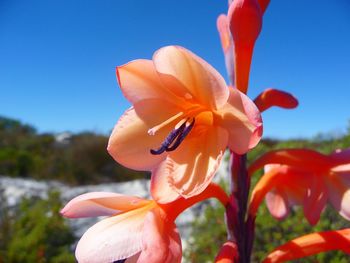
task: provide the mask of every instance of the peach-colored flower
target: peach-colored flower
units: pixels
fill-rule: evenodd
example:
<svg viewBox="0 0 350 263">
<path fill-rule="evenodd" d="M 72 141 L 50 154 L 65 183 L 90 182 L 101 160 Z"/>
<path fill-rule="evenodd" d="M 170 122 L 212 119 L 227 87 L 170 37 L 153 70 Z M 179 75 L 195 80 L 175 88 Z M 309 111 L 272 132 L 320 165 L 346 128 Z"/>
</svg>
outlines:
<svg viewBox="0 0 350 263">
<path fill-rule="evenodd" d="M 344 229 L 342 230 L 319 232 L 314 233 L 302 236 L 292 240 L 283 245 L 278 247 L 266 257 L 263 263 L 279 263 L 302 258 L 324 252 L 335 250 L 339 250 L 345 253 L 350 254 L 350 229 Z"/>
<path fill-rule="evenodd" d="M 186 199 L 181 198 L 172 203 L 164 205 L 158 205 L 155 201 L 142 199 L 137 197 L 105 192 L 94 192 L 81 195 L 73 199 L 61 210 L 61 214 L 66 217 L 71 218 L 93 217 L 100 216 L 109 216 L 96 224 L 86 231 L 78 243 L 76 249 L 76 257 L 79 263 L 108 263 L 118 261 L 129 263 L 133 262 L 142 263 L 172 263 L 181 262 L 182 253 L 181 246 L 181 241 L 174 221 L 181 212 L 192 205 L 198 202 L 211 197 L 215 197 L 219 199 L 223 205 L 227 205 L 228 199 L 226 194 L 218 185 L 210 184 L 204 192 L 192 198 Z"/>
<path fill-rule="evenodd" d="M 165 262 L 170 263 L 181 261 L 181 241 L 174 222 L 167 220 L 166 216 L 163 211 L 158 207 L 154 201 L 141 199 L 136 197 L 104 192 L 94 192 L 81 195 L 73 199 L 62 209 L 61 213 L 66 217 L 74 218 L 104 216 L 111 216 L 97 223 L 85 232 L 76 247 L 76 257 L 79 263 L 95 263 L 108 263 L 126 259 L 126 262 L 157 262 L 161 263 Z"/>
<path fill-rule="evenodd" d="M 279 150 L 268 153 L 253 163 L 250 169 L 250 173 L 261 167 L 265 166 L 265 173 L 253 190 L 250 207 L 250 213 L 255 214 L 262 200 L 265 196 L 268 209 L 275 218 L 282 219 L 288 215 L 290 206 L 295 205 L 303 205 L 305 215 L 310 224 L 316 224 L 328 200 L 338 212 L 349 221 L 350 219 L 350 150 L 338 151 L 327 156 L 311 150 L 301 149 L 290 149 L 288 150 Z"/>
<path fill-rule="evenodd" d="M 229 88 L 220 74 L 206 62 L 191 52 L 181 47 L 173 46 L 167 46 L 154 53 L 153 60 L 136 60 L 117 68 L 117 75 L 119 84 L 125 96 L 134 105 L 125 112 L 115 127 L 109 141 L 108 150 L 115 160 L 127 167 L 138 170 L 152 170 L 152 178 L 151 187 L 153 198 L 159 202 L 168 202 L 176 199 L 180 195 L 187 198 L 200 193 L 209 184 L 217 169 L 227 146 L 236 153 L 243 154 L 256 145 L 261 138 L 262 128 L 260 113 L 252 101 L 242 93 L 235 89 Z M 173 194 L 162 190 L 170 186 L 174 189 Z"/>
</svg>

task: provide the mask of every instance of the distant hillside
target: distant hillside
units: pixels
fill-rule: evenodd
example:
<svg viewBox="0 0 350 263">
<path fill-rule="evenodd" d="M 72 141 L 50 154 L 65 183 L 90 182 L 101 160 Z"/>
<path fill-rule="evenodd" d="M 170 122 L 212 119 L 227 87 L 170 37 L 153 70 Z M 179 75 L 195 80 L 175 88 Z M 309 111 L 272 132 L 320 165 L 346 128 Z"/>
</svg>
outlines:
<svg viewBox="0 0 350 263">
<path fill-rule="evenodd" d="M 88 132 L 76 134 L 67 133 L 55 134 L 39 134 L 33 126 L 24 124 L 19 121 L 0 116 L 0 175 L 5 175 L 15 177 L 24 177 L 38 179 L 51 179 L 58 180 L 73 185 L 128 181 L 135 179 L 140 179 L 149 177 L 148 173 L 132 171 L 116 163 L 109 155 L 106 150 L 108 137 L 103 135 Z M 258 146 L 249 153 L 248 157 L 249 161 L 253 160 L 268 150 L 282 148 L 299 147 L 316 149 L 321 152 L 328 153 L 337 148 L 345 148 L 350 147 L 350 137 L 349 132 L 343 136 L 335 138 L 330 135 L 320 135 L 313 139 L 287 140 L 263 139 Z"/>
<path fill-rule="evenodd" d="M 36 179 L 55 179 L 72 185 L 111 182 L 119 182 L 148 177 L 147 173 L 132 171 L 116 163 L 109 155 L 106 150 L 108 137 L 90 132 L 75 134 L 66 133 L 60 134 L 39 134 L 34 127 L 16 120 L 0 116 L 0 175 L 5 175 L 15 177 L 28 177 Z"/>
</svg>

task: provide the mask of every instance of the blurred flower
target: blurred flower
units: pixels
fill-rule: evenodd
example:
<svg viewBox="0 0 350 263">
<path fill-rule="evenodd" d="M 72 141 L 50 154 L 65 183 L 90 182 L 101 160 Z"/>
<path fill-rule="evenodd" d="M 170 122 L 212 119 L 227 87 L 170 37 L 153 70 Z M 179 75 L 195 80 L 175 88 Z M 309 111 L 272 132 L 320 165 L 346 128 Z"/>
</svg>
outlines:
<svg viewBox="0 0 350 263">
<path fill-rule="evenodd" d="M 199 194 L 211 181 L 217 170 L 226 147 L 239 154 L 245 153 L 259 142 L 262 132 L 262 125 L 260 113 L 253 102 L 245 95 L 237 90 L 228 87 L 220 74 L 206 62 L 191 52 L 181 47 L 167 46 L 154 53 L 153 60 L 136 60 L 117 68 L 117 75 L 119 84 L 126 98 L 132 103 L 133 107 L 127 110 L 116 125 L 109 140 L 108 151 L 116 161 L 132 169 L 152 171 L 151 190 L 153 198 L 157 201 L 165 203 L 175 200 L 180 195 L 186 198 Z M 162 190 L 170 187 L 174 190 L 172 194 Z"/>
<path fill-rule="evenodd" d="M 276 263 L 299 259 L 305 257 L 317 254 L 323 252 L 334 250 L 340 250 L 345 253 L 350 254 L 350 229 L 342 229 L 344 230 L 331 231 L 319 232 L 306 235 L 296 238 L 277 248 L 267 256 L 263 263 Z"/>
<path fill-rule="evenodd" d="M 85 262 L 94 263 L 107 263 L 119 261 L 128 263 L 132 262 L 143 263 L 149 262 L 156 263 L 172 263 L 181 262 L 182 254 L 180 237 L 178 231 L 174 222 L 176 218 L 182 211 L 196 203 L 208 198 L 215 197 L 219 199 L 223 205 L 227 205 L 228 199 L 226 194 L 218 185 L 210 184 L 204 192 L 194 198 L 186 199 L 181 198 L 172 203 L 164 205 L 158 205 L 155 201 L 142 199 L 137 197 L 105 192 L 94 192 L 81 195 L 73 199 L 61 210 L 61 214 L 66 217 L 71 218 L 93 217 L 100 216 L 110 216 L 102 220 L 87 230 L 78 243 L 76 249 L 76 257 L 79 263 Z"/>
<path fill-rule="evenodd" d="M 255 187 L 252 193 L 250 208 L 250 213 L 255 214 L 262 200 L 265 196 L 268 209 L 273 216 L 278 219 L 283 219 L 288 215 L 290 206 L 295 205 L 303 205 L 304 213 L 309 223 L 313 225 L 317 223 L 328 200 L 338 212 L 346 219 L 350 221 L 350 149 L 342 151 L 337 151 L 327 156 L 311 150 L 301 149 L 290 149 L 274 151 L 266 154 L 253 163 L 250 169 L 250 173 L 264 166 L 265 168 L 265 173 Z"/>
<path fill-rule="evenodd" d="M 215 259 L 215 263 L 233 263 L 238 262 L 238 249 L 236 243 L 235 243 L 232 241 L 227 241 L 220 249 L 220 250 L 216 258 Z"/>
</svg>

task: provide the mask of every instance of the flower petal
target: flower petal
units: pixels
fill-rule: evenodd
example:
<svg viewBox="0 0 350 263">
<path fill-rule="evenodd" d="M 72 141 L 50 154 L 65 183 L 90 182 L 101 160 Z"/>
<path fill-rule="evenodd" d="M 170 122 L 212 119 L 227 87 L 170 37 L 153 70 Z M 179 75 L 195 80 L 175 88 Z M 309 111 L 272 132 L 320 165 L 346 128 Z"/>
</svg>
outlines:
<svg viewBox="0 0 350 263">
<path fill-rule="evenodd" d="M 171 167 L 167 167 L 171 164 L 167 161 L 163 161 L 152 171 L 151 184 L 150 188 L 152 197 L 152 199 L 157 201 L 157 203 L 169 203 L 181 197 L 181 195 L 174 190 L 170 185 L 169 180 L 167 174 L 167 172 L 171 170 Z"/>
<path fill-rule="evenodd" d="M 162 48 L 155 53 L 153 59 L 155 66 L 165 86 L 181 97 L 192 99 L 196 102 L 209 108 L 210 109 L 215 109 L 221 106 L 228 100 L 229 92 L 224 79 L 214 68 L 205 61 L 185 48 L 177 46 L 168 46 L 163 48 Z"/>
<path fill-rule="evenodd" d="M 344 230 L 333 231 L 329 231 L 314 233 L 302 236 L 292 240 L 281 246 L 277 248 L 266 257 L 263 263 L 272 263 L 283 262 L 297 259 L 317 254 L 323 252 L 334 250 L 341 250 L 346 253 L 350 254 L 350 229 L 342 229 Z"/>
<path fill-rule="evenodd" d="M 99 222 L 87 230 L 78 243 L 76 250 L 76 257 L 79 263 L 89 263 L 112 262 L 128 258 L 140 252 L 142 248 L 142 235 L 146 214 L 154 207 L 154 203 L 153 203 L 145 207 L 140 208 L 105 219 Z"/>
<path fill-rule="evenodd" d="M 66 217 L 71 218 L 91 217 L 104 216 L 109 216 L 117 214 L 123 211 L 127 211 L 139 208 L 146 205 L 150 203 L 151 201 L 132 196 L 128 196 L 115 193 L 103 192 L 92 192 L 84 194 L 78 196 L 73 199 L 61 210 L 61 214 Z"/>
<path fill-rule="evenodd" d="M 166 120 L 182 111 L 183 110 L 166 101 L 157 99 L 147 99 L 134 104 L 134 107 L 127 110 L 120 119 L 116 125 L 109 140 L 108 147 L 109 152 L 117 162 L 129 168 L 137 170 L 151 170 L 165 158 L 165 154 L 153 155 L 150 152 L 151 149 L 157 149 L 162 143 L 167 136 L 177 123 L 171 123 L 158 131 L 155 135 L 151 135 L 148 133 L 149 129 L 164 122 Z"/>
<path fill-rule="evenodd" d="M 325 207 L 327 202 L 328 198 L 327 190 L 322 177 L 315 175 L 311 176 L 309 176 L 309 188 L 307 192 L 306 190 L 306 194 L 304 202 L 304 213 L 306 218 L 309 222 L 312 225 L 316 225 L 317 223 L 320 219 L 321 213 Z"/>
<path fill-rule="evenodd" d="M 226 129 L 229 133 L 229 148 L 237 154 L 243 154 L 257 145 L 261 138 L 262 134 L 262 122 L 260 113 L 253 102 L 243 93 L 235 89 L 230 89 L 230 96 L 227 103 L 216 112 L 220 117 L 216 118 L 217 124 Z"/>
<path fill-rule="evenodd" d="M 268 164 L 283 164 L 298 167 L 304 167 L 310 171 L 323 172 L 333 166 L 334 162 L 331 158 L 315 151 L 308 149 L 282 149 L 280 150 L 271 151 L 258 158 L 249 168 L 249 174 L 253 174 L 257 170 L 263 167 Z"/>
<path fill-rule="evenodd" d="M 331 176 L 326 177 L 329 195 L 330 201 L 335 209 L 339 212 L 339 214 L 345 218 L 345 219 L 350 220 L 350 171 L 346 172 L 348 173 L 336 173 L 329 175 Z"/>
<path fill-rule="evenodd" d="M 150 99 L 154 98 L 163 99 L 174 102 L 177 99 L 174 95 L 170 90 L 165 88 L 162 83 L 152 61 L 153 60 L 149 60 L 139 59 L 140 60 L 135 60 L 117 68 L 116 72 L 119 85 L 125 97 L 133 104 L 145 99 Z"/>
<path fill-rule="evenodd" d="M 275 189 L 267 193 L 265 198 L 267 207 L 269 211 L 273 217 L 279 220 L 286 218 L 289 213 L 289 207 L 288 200 L 284 192 Z"/>
<path fill-rule="evenodd" d="M 346 148 L 348 149 L 339 149 L 337 150 L 329 156 L 337 162 L 337 165 L 346 164 L 350 164 L 350 148 Z"/>
<path fill-rule="evenodd" d="M 141 252 L 138 253 L 126 259 L 124 263 L 137 263 L 140 256 Z M 117 262 L 112 262 L 115 263 Z"/>
<path fill-rule="evenodd" d="M 278 166 L 278 167 L 270 169 L 269 170 L 269 171 L 262 176 L 255 186 L 252 192 L 249 205 L 249 213 L 254 216 L 255 216 L 260 205 L 267 193 L 275 188 L 281 178 L 282 177 L 288 174 L 288 170 L 286 166 Z"/>
<path fill-rule="evenodd" d="M 280 90 L 274 89 L 268 88 L 270 89 L 267 89 L 261 93 L 255 98 L 254 102 L 260 111 L 261 112 L 265 111 L 266 110 L 273 106 L 276 106 L 288 109 L 296 108 L 298 105 L 298 101 L 294 96 L 289 93 Z"/>
<path fill-rule="evenodd" d="M 159 170 L 155 173 L 152 174 L 152 180 L 158 180 L 157 177 L 162 176 L 166 176 L 172 188 L 182 196 L 186 198 L 199 194 L 206 188 L 211 181 L 217 170 L 226 147 L 228 137 L 227 132 L 219 127 L 200 127 L 194 128 L 193 133 L 190 138 L 186 138 L 177 150 L 173 152 L 171 152 L 165 160 L 166 164 L 163 164 L 164 169 Z M 166 199 L 166 197 L 161 197 L 161 193 L 158 194 L 160 200 Z"/>
<path fill-rule="evenodd" d="M 304 202 L 304 212 L 305 216 L 310 224 L 313 225 L 317 224 L 320 218 L 321 213 L 325 207 L 328 199 L 328 195 L 323 178 L 319 176 L 309 176 L 310 180 L 308 192 L 307 190 Z"/>
<path fill-rule="evenodd" d="M 145 221 L 144 230 L 142 238 L 142 251 L 138 263 L 180 263 L 182 257 L 181 240 L 178 231 L 174 222 L 167 221 L 165 215 L 161 215 L 159 208 L 154 210 L 147 214 Z"/>
<path fill-rule="evenodd" d="M 234 263 L 238 262 L 238 249 L 236 244 L 232 241 L 227 241 L 221 248 L 216 258 L 215 259 L 215 263 Z"/>
<path fill-rule="evenodd" d="M 345 174 L 350 172 L 350 163 L 348 164 L 338 165 L 332 168 L 331 171 L 337 173 L 344 174 L 345 172 Z"/>
</svg>

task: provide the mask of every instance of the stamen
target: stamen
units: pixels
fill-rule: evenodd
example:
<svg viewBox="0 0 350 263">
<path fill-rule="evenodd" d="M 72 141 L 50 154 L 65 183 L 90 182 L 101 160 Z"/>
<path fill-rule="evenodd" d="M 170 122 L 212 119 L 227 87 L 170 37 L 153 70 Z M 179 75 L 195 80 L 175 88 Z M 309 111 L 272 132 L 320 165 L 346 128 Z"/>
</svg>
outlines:
<svg viewBox="0 0 350 263">
<path fill-rule="evenodd" d="M 155 134 L 158 130 L 162 128 L 173 121 L 180 117 L 184 114 L 184 112 L 180 112 L 175 115 L 171 117 L 165 121 L 158 125 L 153 127 L 154 128 L 149 129 L 148 132 L 149 135 L 155 135 Z"/>
<path fill-rule="evenodd" d="M 155 135 L 157 131 L 179 118 L 182 117 L 182 119 L 186 118 L 190 118 L 191 116 L 195 116 L 206 109 L 198 105 L 195 105 L 187 109 L 176 114 L 158 125 L 155 126 L 148 130 L 148 134 L 151 135 Z"/>
<path fill-rule="evenodd" d="M 155 150 L 151 149 L 150 151 L 152 155 L 157 155 L 161 154 L 166 151 L 169 152 L 169 151 L 173 151 L 178 148 L 181 143 L 185 138 L 191 130 L 193 127 L 195 122 L 195 118 L 194 117 L 191 123 L 188 122 L 188 120 L 184 121 L 179 128 L 176 128 L 172 131 L 169 134 L 161 145 L 160 149 Z"/>
<path fill-rule="evenodd" d="M 183 132 L 186 127 L 186 120 L 179 128 L 172 130 L 161 145 L 161 146 L 159 149 L 155 150 L 152 149 L 150 150 L 151 154 L 156 155 L 162 154 L 163 152 L 167 150 L 168 146 L 172 144 L 175 139 Z"/>
<path fill-rule="evenodd" d="M 175 142 L 174 143 L 171 147 L 167 147 L 166 151 L 169 152 L 169 151 L 173 151 L 178 148 L 181 143 L 189 133 L 192 129 L 194 125 L 195 121 L 195 118 L 193 118 L 192 122 L 188 124 L 188 122 L 186 122 L 186 126 L 182 133 L 177 137 Z"/>
</svg>

